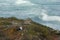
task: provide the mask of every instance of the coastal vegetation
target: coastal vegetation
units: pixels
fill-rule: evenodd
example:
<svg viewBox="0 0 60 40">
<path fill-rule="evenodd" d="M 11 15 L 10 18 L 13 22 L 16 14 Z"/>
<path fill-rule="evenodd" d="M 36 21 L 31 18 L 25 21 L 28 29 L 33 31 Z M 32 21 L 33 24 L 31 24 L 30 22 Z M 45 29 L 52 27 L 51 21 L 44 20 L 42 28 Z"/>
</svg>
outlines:
<svg viewBox="0 0 60 40">
<path fill-rule="evenodd" d="M 29 18 L 24 20 L 22 19 L 18 19 L 14 17 L 6 18 L 2 18 L 4 17 L 0 18 L 0 40 L 60 40 L 59 37 L 60 39 L 60 31 L 58 31 L 46 26 L 35 22 L 30 19 Z M 20 30 L 20 27 L 22 27 L 22 30 Z"/>
</svg>

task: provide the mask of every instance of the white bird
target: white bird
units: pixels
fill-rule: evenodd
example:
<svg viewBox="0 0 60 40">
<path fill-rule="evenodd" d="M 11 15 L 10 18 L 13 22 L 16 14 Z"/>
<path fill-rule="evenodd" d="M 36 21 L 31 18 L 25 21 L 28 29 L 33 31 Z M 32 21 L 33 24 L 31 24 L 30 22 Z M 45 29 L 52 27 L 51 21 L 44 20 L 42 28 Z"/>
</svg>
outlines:
<svg viewBox="0 0 60 40">
<path fill-rule="evenodd" d="M 20 27 L 20 31 L 21 30 L 24 28 Z"/>
</svg>

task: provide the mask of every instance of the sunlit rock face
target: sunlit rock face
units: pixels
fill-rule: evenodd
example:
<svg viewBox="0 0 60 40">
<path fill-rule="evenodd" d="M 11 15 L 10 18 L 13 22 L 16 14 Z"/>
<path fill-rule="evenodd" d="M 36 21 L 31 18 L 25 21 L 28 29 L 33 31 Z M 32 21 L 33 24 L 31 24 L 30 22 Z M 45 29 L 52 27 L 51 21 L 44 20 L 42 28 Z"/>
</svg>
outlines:
<svg viewBox="0 0 60 40">
<path fill-rule="evenodd" d="M 60 0 L 41 0 L 43 1 L 39 0 L 11 0 L 13 1 L 9 0 L 0 0 L 0 17 L 11 17 L 11 16 L 24 19 L 26 18 L 30 18 L 34 21 L 48 26 L 52 27 L 52 28 L 60 30 L 60 18 L 59 20 L 60 16 Z M 43 16 L 43 15 L 40 14 L 47 14 Z M 46 17 L 46 15 L 47 15 L 47 16 Z M 56 18 L 56 19 L 55 20 L 55 18 Z"/>
</svg>

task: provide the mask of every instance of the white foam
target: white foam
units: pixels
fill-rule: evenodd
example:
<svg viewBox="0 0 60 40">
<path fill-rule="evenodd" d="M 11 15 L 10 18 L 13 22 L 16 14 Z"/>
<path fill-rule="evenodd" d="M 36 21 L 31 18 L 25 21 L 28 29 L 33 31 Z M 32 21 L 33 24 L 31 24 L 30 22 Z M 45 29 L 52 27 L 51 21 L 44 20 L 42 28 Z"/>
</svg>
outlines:
<svg viewBox="0 0 60 40">
<path fill-rule="evenodd" d="M 47 13 L 47 11 L 42 11 L 41 16 L 42 14 L 42 18 L 41 19 L 45 21 L 59 21 L 60 23 L 60 16 L 49 16 Z"/>
<path fill-rule="evenodd" d="M 15 4 L 18 5 L 24 4 L 27 5 L 36 5 L 30 2 L 31 1 L 21 0 L 16 0 Z"/>
</svg>

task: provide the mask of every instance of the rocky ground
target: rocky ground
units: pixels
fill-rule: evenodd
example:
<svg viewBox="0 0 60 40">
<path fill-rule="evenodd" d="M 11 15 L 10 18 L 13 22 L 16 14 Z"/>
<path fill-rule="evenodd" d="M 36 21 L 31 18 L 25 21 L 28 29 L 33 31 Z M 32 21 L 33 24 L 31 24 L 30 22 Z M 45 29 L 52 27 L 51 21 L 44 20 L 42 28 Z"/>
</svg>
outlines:
<svg viewBox="0 0 60 40">
<path fill-rule="evenodd" d="M 57 33 L 57 30 L 55 30 L 46 26 L 42 25 L 32 21 L 31 19 L 21 20 L 23 19 L 18 19 L 14 17 L 10 17 L 12 18 L 0 18 L 0 40 L 60 40 L 60 32 L 58 31 Z M 21 28 L 20 29 L 20 27 L 21 27 Z"/>
</svg>

